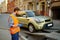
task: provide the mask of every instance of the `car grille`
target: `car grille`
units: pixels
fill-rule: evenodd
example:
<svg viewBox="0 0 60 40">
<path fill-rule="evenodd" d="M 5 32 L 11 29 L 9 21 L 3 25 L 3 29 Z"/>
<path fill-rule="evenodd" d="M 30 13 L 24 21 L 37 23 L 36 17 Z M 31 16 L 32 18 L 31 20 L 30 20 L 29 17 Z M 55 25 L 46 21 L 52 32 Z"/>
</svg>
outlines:
<svg viewBox="0 0 60 40">
<path fill-rule="evenodd" d="M 43 26 L 43 30 L 44 29 L 48 28 L 53 27 L 53 22 L 46 24 Z M 52 26 L 48 26 L 48 24 L 52 24 Z"/>
<path fill-rule="evenodd" d="M 47 22 L 52 21 L 49 19 L 47 20 L 44 21 Z"/>
</svg>

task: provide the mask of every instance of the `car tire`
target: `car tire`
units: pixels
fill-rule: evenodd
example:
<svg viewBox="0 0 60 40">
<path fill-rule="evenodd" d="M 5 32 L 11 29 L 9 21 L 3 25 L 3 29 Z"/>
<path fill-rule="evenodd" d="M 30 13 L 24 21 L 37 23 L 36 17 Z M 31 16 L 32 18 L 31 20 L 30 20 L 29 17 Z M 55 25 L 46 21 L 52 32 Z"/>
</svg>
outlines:
<svg viewBox="0 0 60 40">
<path fill-rule="evenodd" d="M 30 23 L 28 27 L 29 31 L 30 32 L 32 33 L 35 32 L 35 29 L 33 25 L 31 24 Z"/>
</svg>

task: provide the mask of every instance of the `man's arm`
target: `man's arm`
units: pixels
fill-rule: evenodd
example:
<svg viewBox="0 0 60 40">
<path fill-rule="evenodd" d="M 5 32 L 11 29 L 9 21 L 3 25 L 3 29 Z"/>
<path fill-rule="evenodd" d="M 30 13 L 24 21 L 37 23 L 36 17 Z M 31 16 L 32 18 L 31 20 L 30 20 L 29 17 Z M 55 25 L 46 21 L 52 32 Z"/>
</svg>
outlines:
<svg viewBox="0 0 60 40">
<path fill-rule="evenodd" d="M 19 26 L 19 27 L 23 27 L 23 24 L 14 25 L 14 22 L 12 18 L 10 17 L 9 16 L 8 22 L 10 27 Z"/>
<path fill-rule="evenodd" d="M 12 27 L 14 23 L 13 22 L 12 18 L 9 16 L 8 22 L 10 27 Z"/>
<path fill-rule="evenodd" d="M 19 26 L 19 24 L 15 25 L 14 26 L 14 22 L 12 18 L 13 17 L 9 17 L 9 25 L 10 27 L 14 27 Z"/>
<path fill-rule="evenodd" d="M 18 24 L 19 27 L 23 27 L 23 24 Z"/>
</svg>

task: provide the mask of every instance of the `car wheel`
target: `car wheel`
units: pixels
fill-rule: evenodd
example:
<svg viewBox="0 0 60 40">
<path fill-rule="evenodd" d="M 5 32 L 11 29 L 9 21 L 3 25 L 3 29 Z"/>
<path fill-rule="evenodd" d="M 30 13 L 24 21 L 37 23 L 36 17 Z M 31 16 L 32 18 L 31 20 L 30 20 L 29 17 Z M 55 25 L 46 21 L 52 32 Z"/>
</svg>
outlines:
<svg viewBox="0 0 60 40">
<path fill-rule="evenodd" d="M 29 28 L 29 32 L 35 32 L 35 29 L 33 25 L 31 24 L 30 23 L 28 30 Z"/>
</svg>

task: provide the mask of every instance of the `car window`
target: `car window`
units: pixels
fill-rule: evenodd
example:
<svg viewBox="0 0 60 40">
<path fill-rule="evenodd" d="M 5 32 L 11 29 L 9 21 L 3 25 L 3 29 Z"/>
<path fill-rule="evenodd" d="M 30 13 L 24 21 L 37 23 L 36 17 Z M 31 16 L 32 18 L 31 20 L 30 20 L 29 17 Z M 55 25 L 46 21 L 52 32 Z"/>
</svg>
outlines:
<svg viewBox="0 0 60 40">
<path fill-rule="evenodd" d="M 24 17 L 22 16 L 27 14 L 24 13 L 22 13 L 20 14 L 15 15 L 18 17 Z"/>
<path fill-rule="evenodd" d="M 34 17 L 35 16 L 34 12 L 30 12 L 32 11 L 28 12 L 25 12 L 28 14 L 25 14 L 29 17 Z"/>
<path fill-rule="evenodd" d="M 35 16 L 43 16 L 43 14 L 35 11 L 34 10 Z"/>
</svg>

